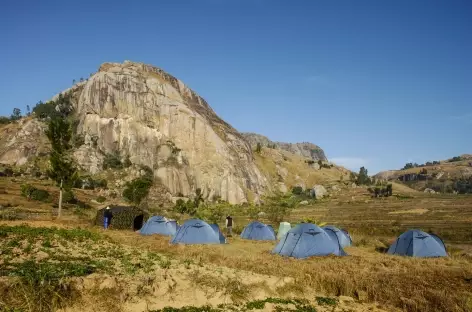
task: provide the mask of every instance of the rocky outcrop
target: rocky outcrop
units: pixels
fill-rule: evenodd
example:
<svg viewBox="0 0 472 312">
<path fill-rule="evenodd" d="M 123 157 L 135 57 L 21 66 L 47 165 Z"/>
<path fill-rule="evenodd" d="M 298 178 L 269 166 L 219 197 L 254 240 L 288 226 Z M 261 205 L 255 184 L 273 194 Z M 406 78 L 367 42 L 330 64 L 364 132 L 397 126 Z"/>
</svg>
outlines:
<svg viewBox="0 0 472 312">
<path fill-rule="evenodd" d="M 259 134 L 251 133 L 242 133 L 243 136 L 253 149 L 257 146 L 258 142 L 262 147 L 269 147 L 287 151 L 294 154 L 302 157 L 309 158 L 315 161 L 321 160 L 323 161 L 327 161 L 324 151 L 318 146 L 312 143 L 307 142 L 299 143 L 293 143 L 275 142 L 271 140 L 265 136 Z"/>
<path fill-rule="evenodd" d="M 328 195 L 328 193 L 324 186 L 320 185 L 315 185 L 310 192 L 310 195 L 315 198 L 317 199 L 321 199 L 326 196 Z"/>
<path fill-rule="evenodd" d="M 128 157 L 133 164 L 146 165 L 153 169 L 155 176 L 174 194 L 191 195 L 199 187 L 207 198 L 218 197 L 231 203 L 240 203 L 248 200 L 248 194 L 262 194 L 266 186 L 266 181 L 254 163 L 250 146 L 236 130 L 217 116 L 204 99 L 199 96 L 182 82 L 158 68 L 140 63 L 104 63 L 97 73 L 67 91 L 73 98 L 74 109 L 79 119 L 78 132 L 85 136 L 85 144 L 74 154 L 83 168 L 92 172 L 100 170 L 103 157 L 99 154 L 118 153 L 123 157 Z"/>
<path fill-rule="evenodd" d="M 35 157 L 48 153 L 48 143 L 44 133 L 46 126 L 42 123 L 35 119 L 28 118 L 24 118 L 16 122 L 6 126 L 1 129 L 0 138 L 0 163 L 9 165 L 22 166 Z"/>
</svg>

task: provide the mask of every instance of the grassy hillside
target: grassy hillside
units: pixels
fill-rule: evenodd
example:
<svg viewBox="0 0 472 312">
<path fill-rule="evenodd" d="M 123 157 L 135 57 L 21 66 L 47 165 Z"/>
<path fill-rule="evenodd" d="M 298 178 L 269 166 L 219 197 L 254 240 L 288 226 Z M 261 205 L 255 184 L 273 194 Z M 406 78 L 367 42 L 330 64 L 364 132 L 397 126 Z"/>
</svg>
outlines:
<svg viewBox="0 0 472 312">
<path fill-rule="evenodd" d="M 430 163 L 424 164 L 411 168 L 399 170 L 392 170 L 378 173 L 376 177 L 380 179 L 386 179 L 390 181 L 396 181 L 420 191 L 429 188 L 442 193 L 451 193 L 455 192 L 464 193 L 472 193 L 472 156 L 467 154 L 460 156 L 448 160 L 435 162 L 435 164 Z"/>
<path fill-rule="evenodd" d="M 319 168 L 318 163 L 314 163 L 310 164 L 308 159 L 280 150 L 266 148 L 262 148 L 261 153 L 254 153 L 255 160 L 258 167 L 262 172 L 270 181 L 273 186 L 279 183 L 284 183 L 289 191 L 296 185 L 303 185 L 308 188 L 312 187 L 316 184 L 322 184 L 327 185 L 339 183 L 341 180 L 348 181 L 350 171 L 340 166 L 328 166 L 328 168 Z M 324 165 L 328 165 L 325 161 Z"/>
</svg>

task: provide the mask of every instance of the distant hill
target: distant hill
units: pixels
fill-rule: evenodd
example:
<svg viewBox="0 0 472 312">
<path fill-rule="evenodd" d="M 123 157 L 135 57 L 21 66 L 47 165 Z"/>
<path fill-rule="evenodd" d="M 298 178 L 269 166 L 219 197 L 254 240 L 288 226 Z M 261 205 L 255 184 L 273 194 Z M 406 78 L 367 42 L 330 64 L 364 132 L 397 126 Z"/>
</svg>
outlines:
<svg viewBox="0 0 472 312">
<path fill-rule="evenodd" d="M 462 193 L 472 193 L 472 154 L 465 154 L 453 157 L 447 160 L 433 161 L 422 164 L 406 164 L 404 168 L 399 170 L 391 170 L 381 172 L 375 175 L 375 178 L 380 179 L 400 182 L 422 192 L 426 189 L 431 189 L 437 192 L 446 193 L 451 193 L 455 192 Z"/>
<path fill-rule="evenodd" d="M 327 161 L 324 151 L 318 146 L 312 143 L 308 142 L 295 143 L 277 142 L 272 141 L 267 137 L 259 134 L 253 133 L 242 133 L 242 135 L 249 143 L 253 149 L 257 146 L 258 142 L 262 147 L 267 147 L 275 149 L 278 149 L 289 152 L 302 157 L 309 158 L 315 161 L 321 160 L 322 161 Z"/>
</svg>

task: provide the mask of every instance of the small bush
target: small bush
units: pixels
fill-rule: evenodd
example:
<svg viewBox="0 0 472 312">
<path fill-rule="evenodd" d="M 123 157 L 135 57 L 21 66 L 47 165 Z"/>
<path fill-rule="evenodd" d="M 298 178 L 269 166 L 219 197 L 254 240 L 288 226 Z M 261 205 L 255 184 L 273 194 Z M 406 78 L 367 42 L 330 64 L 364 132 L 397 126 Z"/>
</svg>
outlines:
<svg viewBox="0 0 472 312">
<path fill-rule="evenodd" d="M 450 159 L 449 158 L 449 162 L 454 162 L 461 161 L 463 160 L 460 156 L 456 156 L 454 157 Z"/>
<path fill-rule="evenodd" d="M 89 177 L 83 177 L 78 179 L 77 179 L 74 184 L 74 188 L 93 190 L 96 188 L 101 188 L 106 189 L 107 187 L 107 181 L 106 179 L 102 179 L 94 180 L 93 178 Z"/>
<path fill-rule="evenodd" d="M 147 196 L 152 185 L 153 181 L 147 177 L 141 177 L 131 181 L 126 184 L 126 188 L 123 192 L 123 197 L 129 201 L 136 204 L 140 204 L 143 199 Z"/>
<path fill-rule="evenodd" d="M 132 163 L 129 156 L 127 156 L 124 161 L 123 164 L 124 168 L 128 168 L 132 166 Z"/>
<path fill-rule="evenodd" d="M 40 189 L 38 189 L 33 186 L 29 184 L 25 184 L 21 186 L 21 195 L 29 199 L 40 201 L 48 201 L 50 197 L 50 195 L 48 191 Z"/>
<path fill-rule="evenodd" d="M 0 116 L 0 125 L 8 124 L 10 123 L 10 119 L 9 118 L 4 116 Z"/>
<path fill-rule="evenodd" d="M 297 187 L 293 187 L 292 192 L 295 195 L 299 195 L 303 194 L 303 188 L 300 186 L 295 186 Z"/>
<path fill-rule="evenodd" d="M 77 200 L 75 197 L 74 193 L 70 190 L 64 190 L 63 193 L 63 201 L 64 203 L 73 204 L 77 204 L 78 201 Z"/>
<path fill-rule="evenodd" d="M 98 196 L 100 197 L 97 197 L 96 201 L 100 203 L 104 203 L 106 200 L 107 199 L 103 196 Z"/>
</svg>

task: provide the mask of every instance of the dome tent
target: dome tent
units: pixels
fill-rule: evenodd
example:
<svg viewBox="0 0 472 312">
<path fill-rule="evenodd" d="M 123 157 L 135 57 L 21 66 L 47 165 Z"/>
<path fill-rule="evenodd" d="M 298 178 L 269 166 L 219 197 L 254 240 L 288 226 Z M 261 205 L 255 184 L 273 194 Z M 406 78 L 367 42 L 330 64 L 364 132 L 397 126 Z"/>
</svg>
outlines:
<svg viewBox="0 0 472 312">
<path fill-rule="evenodd" d="M 332 239 L 324 230 L 316 225 L 307 223 L 302 223 L 289 231 L 281 240 L 274 249 L 272 253 L 295 258 L 306 258 L 312 256 L 318 256 L 335 255 L 342 256 L 346 254 L 340 244 Z"/>
<path fill-rule="evenodd" d="M 109 205 L 112 216 L 110 223 L 113 229 L 130 229 L 135 231 L 141 229 L 143 225 L 146 214 L 145 212 L 137 208 L 130 206 L 117 206 Z M 95 224 L 101 226 L 103 225 L 104 221 L 104 212 L 106 207 L 98 210 L 95 220 Z"/>
<path fill-rule="evenodd" d="M 221 241 L 220 231 L 216 232 L 215 227 L 210 225 L 204 221 L 197 219 L 190 219 L 183 224 L 172 238 L 171 244 L 216 244 L 225 243 Z"/>
<path fill-rule="evenodd" d="M 279 226 L 279 229 L 277 235 L 277 239 L 281 239 L 291 228 L 291 224 L 287 222 L 281 222 Z"/>
<path fill-rule="evenodd" d="M 140 231 L 140 234 L 144 235 L 148 235 L 157 234 L 168 236 L 173 236 L 177 231 L 178 227 L 177 222 L 173 220 L 169 220 L 164 217 L 160 216 L 154 216 L 149 218 Z"/>
<path fill-rule="evenodd" d="M 414 229 L 416 230 L 410 230 L 400 235 L 395 242 L 390 247 L 387 252 L 389 254 L 416 257 L 446 257 L 447 253 L 446 248 L 442 240 L 437 235 L 426 233 L 420 230 Z"/>
<path fill-rule="evenodd" d="M 246 226 L 242 232 L 240 236 L 242 239 L 255 240 L 276 240 L 275 232 L 274 232 L 273 228 L 269 225 L 267 225 L 258 221 L 253 221 Z"/>
<path fill-rule="evenodd" d="M 226 239 L 220 229 L 218 225 L 216 224 L 210 224 L 210 225 L 217 235 L 218 235 L 220 243 L 224 244 L 225 242 L 226 244 Z"/>
<path fill-rule="evenodd" d="M 341 246 L 344 248 L 352 245 L 352 239 L 348 232 L 344 230 L 338 228 L 334 226 L 328 225 L 327 226 L 323 226 L 322 229 L 326 231 L 334 240 L 338 240 Z M 332 236 L 335 235 L 336 237 Z"/>
</svg>

